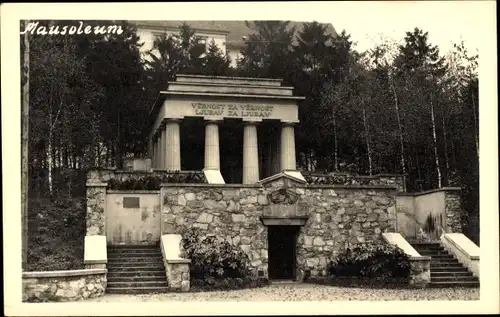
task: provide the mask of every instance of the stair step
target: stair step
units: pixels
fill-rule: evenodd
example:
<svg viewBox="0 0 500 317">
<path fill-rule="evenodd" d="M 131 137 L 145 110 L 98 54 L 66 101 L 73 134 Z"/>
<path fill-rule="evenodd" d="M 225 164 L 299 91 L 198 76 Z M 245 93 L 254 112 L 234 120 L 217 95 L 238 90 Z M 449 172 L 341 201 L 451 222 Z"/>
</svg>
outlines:
<svg viewBox="0 0 500 317">
<path fill-rule="evenodd" d="M 444 281 L 477 281 L 479 280 L 475 277 L 473 276 L 442 276 L 437 277 L 435 276 L 431 276 L 431 282 L 437 281 L 435 282 Z"/>
<path fill-rule="evenodd" d="M 431 274 L 436 273 L 451 273 L 468 272 L 468 270 L 462 266 L 450 267 L 442 267 L 436 266 L 438 267 L 432 267 L 431 265 Z"/>
<path fill-rule="evenodd" d="M 461 263 L 454 259 L 439 259 L 431 258 L 431 264 L 457 264 L 461 265 Z"/>
<path fill-rule="evenodd" d="M 110 273 L 109 270 L 107 275 L 108 279 L 115 277 L 165 277 L 165 271 L 163 270 L 149 271 L 144 271 L 140 270 L 142 271 L 115 271 Z"/>
<path fill-rule="evenodd" d="M 163 262 L 163 258 L 159 257 L 142 257 L 144 258 L 136 257 L 125 257 L 121 258 L 108 258 L 108 265 L 110 264 L 131 263 L 150 263 Z"/>
<path fill-rule="evenodd" d="M 444 287 L 479 287 L 480 285 L 480 283 L 476 281 L 456 281 L 452 282 L 431 282 L 429 285 L 429 287 L 435 288 Z"/>
<path fill-rule="evenodd" d="M 461 263 L 456 260 L 443 260 L 435 259 L 437 260 L 431 259 L 430 263 L 431 267 L 433 265 L 453 265 L 464 266 Z"/>
<path fill-rule="evenodd" d="M 152 261 L 132 262 L 124 262 L 126 261 L 120 262 L 114 262 L 108 263 L 108 270 L 111 266 L 111 268 L 132 267 L 136 266 L 149 267 L 163 267 L 163 261 L 159 261 L 151 260 Z"/>
<path fill-rule="evenodd" d="M 133 281 L 107 282 L 107 287 L 109 288 L 130 287 L 135 287 L 133 288 L 140 287 L 168 287 L 166 280 L 162 280 L 164 281 Z"/>
<path fill-rule="evenodd" d="M 138 294 L 159 293 L 164 293 L 168 292 L 168 288 L 166 287 L 133 287 L 135 288 L 129 287 L 112 287 L 110 288 L 108 287 L 106 292 L 110 294 Z"/>
<path fill-rule="evenodd" d="M 437 253 L 433 252 L 419 252 L 420 255 L 426 256 L 437 257 L 450 258 L 454 258 L 454 256 L 448 253 L 442 252 Z"/>
<path fill-rule="evenodd" d="M 125 253 L 125 252 L 116 253 L 118 252 L 112 252 L 107 254 L 108 259 L 112 258 L 141 257 L 158 257 L 162 258 L 162 254 L 159 252 L 142 253 L 132 252 Z"/>
<path fill-rule="evenodd" d="M 469 272 L 465 270 L 462 272 L 448 271 L 444 270 L 440 272 L 431 271 L 431 279 L 432 277 L 449 276 L 453 277 L 458 276 L 473 276 L 472 273 Z"/>
<path fill-rule="evenodd" d="M 166 276 L 164 275 L 159 275 L 157 276 L 111 276 L 113 277 L 108 276 L 107 278 L 107 282 L 144 282 L 149 282 L 160 281 L 158 282 L 166 281 Z"/>
<path fill-rule="evenodd" d="M 117 272 L 131 272 L 150 271 L 155 271 L 164 270 L 164 268 L 163 264 L 159 265 L 143 266 L 141 262 L 141 265 L 131 266 L 108 267 L 108 274 Z"/>
</svg>

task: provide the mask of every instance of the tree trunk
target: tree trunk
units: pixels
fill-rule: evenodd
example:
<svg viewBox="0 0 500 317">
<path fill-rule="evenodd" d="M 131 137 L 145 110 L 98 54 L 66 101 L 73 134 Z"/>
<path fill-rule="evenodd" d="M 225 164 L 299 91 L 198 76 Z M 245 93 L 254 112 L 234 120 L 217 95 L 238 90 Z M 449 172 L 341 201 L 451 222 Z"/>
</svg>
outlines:
<svg viewBox="0 0 500 317">
<path fill-rule="evenodd" d="M 433 96 L 431 92 L 430 104 L 431 112 L 432 129 L 433 137 L 433 143 L 435 162 L 436 170 L 438 177 L 438 188 L 442 188 L 442 179 L 441 170 L 439 164 L 439 159 L 437 145 L 437 138 L 436 131 L 435 116 L 434 111 Z"/>
<path fill-rule="evenodd" d="M 423 183 L 421 171 L 419 159 L 419 156 L 418 151 L 415 156 L 416 157 L 416 161 L 417 175 L 419 184 L 419 190 L 422 191 L 423 189 Z"/>
<path fill-rule="evenodd" d="M 332 118 L 334 134 L 334 171 L 337 172 L 338 172 L 338 166 L 339 168 L 338 161 L 338 144 L 337 133 L 336 118 L 335 109 L 332 105 Z"/>
<path fill-rule="evenodd" d="M 29 126 L 29 60 L 30 56 L 28 32 L 25 32 L 23 39 L 24 46 L 23 63 L 23 72 L 22 74 L 25 80 L 22 89 L 22 113 L 21 117 L 22 123 L 22 136 L 21 140 L 22 162 L 22 176 L 21 180 L 22 196 L 21 200 L 22 224 L 22 270 L 27 271 L 27 260 L 28 238 L 28 189 L 29 183 L 28 148 L 29 140 L 28 138 Z M 29 20 L 25 20 L 24 26 L 25 30 L 29 25 Z"/>
<path fill-rule="evenodd" d="M 369 166 L 369 174 L 370 176 L 373 174 L 372 169 L 372 158 L 371 153 L 370 140 L 368 124 L 367 122 L 366 111 L 364 103 L 362 103 L 363 122 L 365 133 L 365 140 L 367 149 L 367 153 Z"/>
<path fill-rule="evenodd" d="M 52 172 L 52 165 L 53 167 L 52 160 L 53 160 L 52 155 L 52 130 L 51 128 L 49 132 L 48 143 L 47 155 L 48 179 L 49 194 L 50 194 L 51 198 L 53 193 Z M 49 114 L 49 125 L 52 126 L 52 113 Z M 52 110 L 50 107 L 50 113 Z"/>
<path fill-rule="evenodd" d="M 479 136 L 477 124 L 478 126 L 478 124 L 476 112 L 475 98 L 473 90 L 471 90 L 472 103 L 473 109 L 473 116 L 474 122 L 475 138 L 476 150 L 478 161 L 479 163 Z"/>
<path fill-rule="evenodd" d="M 445 122 L 445 114 L 443 111 L 442 118 L 443 137 L 444 147 L 444 152 L 446 172 L 445 174 L 446 184 L 448 187 L 450 184 L 450 166 L 448 154 L 448 147 L 447 134 L 447 130 Z"/>
<path fill-rule="evenodd" d="M 398 98 L 396 90 L 394 81 L 392 77 L 392 74 L 390 74 L 390 69 L 388 72 L 389 83 L 393 95 L 395 108 L 398 127 L 400 146 L 400 157 L 401 169 L 403 176 L 406 176 L 405 160 L 404 153 L 404 145 L 403 130 L 400 116 Z M 404 191 L 406 191 L 406 183 L 404 186 Z"/>
</svg>

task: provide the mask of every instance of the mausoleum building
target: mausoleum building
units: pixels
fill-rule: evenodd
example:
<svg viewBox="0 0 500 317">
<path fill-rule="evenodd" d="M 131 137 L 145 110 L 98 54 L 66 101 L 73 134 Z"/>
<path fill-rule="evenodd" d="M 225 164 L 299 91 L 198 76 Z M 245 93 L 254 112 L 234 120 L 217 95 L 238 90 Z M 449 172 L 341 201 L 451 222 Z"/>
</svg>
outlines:
<svg viewBox="0 0 500 317">
<path fill-rule="evenodd" d="M 159 96 L 151 109 L 147 159 L 129 159 L 123 170 L 89 171 L 87 181 L 87 232 L 85 250 L 87 266 L 106 266 L 108 251 L 123 246 L 148 246 L 161 249 L 168 288 L 189 290 L 189 259 L 184 259 L 181 248 L 181 234 L 188 228 L 198 228 L 204 236 L 215 235 L 242 249 L 248 255 L 253 274 L 271 279 L 289 279 L 299 281 L 309 276 L 325 276 L 328 262 L 341 250 L 361 242 L 384 241 L 402 246 L 415 263 L 412 275 L 415 283 L 428 283 L 430 279 L 430 258 L 420 255 L 407 242 L 418 238 L 423 229 L 434 240 L 446 233 L 461 233 L 459 188 L 445 188 L 418 194 L 405 193 L 404 176 L 388 174 L 369 176 L 298 171 L 296 161 L 295 127 L 299 124 L 298 102 L 305 98 L 293 95 L 293 87 L 285 87 L 280 79 L 178 75 Z M 121 289 L 119 280 L 108 280 L 108 289 Z M 430 217 L 436 225 L 429 229 L 424 225 Z M 108 270 L 112 270 L 114 264 L 108 264 Z"/>
</svg>

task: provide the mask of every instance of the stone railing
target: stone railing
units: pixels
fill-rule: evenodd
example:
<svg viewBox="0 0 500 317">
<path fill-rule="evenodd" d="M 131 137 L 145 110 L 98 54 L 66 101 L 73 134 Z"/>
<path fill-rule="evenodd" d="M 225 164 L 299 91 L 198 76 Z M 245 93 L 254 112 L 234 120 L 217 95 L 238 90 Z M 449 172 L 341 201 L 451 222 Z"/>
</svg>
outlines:
<svg viewBox="0 0 500 317">
<path fill-rule="evenodd" d="M 480 248 L 473 242 L 462 233 L 449 233 L 441 235 L 441 245 L 455 257 L 459 262 L 470 270 L 473 274 L 475 276 L 479 278 L 480 276 Z"/>
<path fill-rule="evenodd" d="M 161 236 L 160 244 L 165 267 L 166 269 L 166 277 L 170 290 L 175 291 L 187 292 L 190 288 L 190 272 L 189 265 L 192 261 L 181 257 L 181 251 L 180 246 L 182 239 L 181 235 L 177 234 L 167 234 Z"/>
<path fill-rule="evenodd" d="M 388 174 L 379 174 L 371 176 L 358 175 L 345 173 L 333 173 L 311 172 L 303 171 L 301 172 L 308 184 L 315 185 L 362 185 L 366 186 L 381 185 L 397 186 L 398 191 L 405 191 L 404 177 L 402 175 Z"/>
<path fill-rule="evenodd" d="M 162 183 L 197 183 L 206 184 L 208 182 L 203 171 L 170 171 L 164 170 L 142 171 L 105 170 L 91 170 L 87 175 L 87 183 L 107 183 L 108 189 L 115 190 L 159 190 Z"/>
<path fill-rule="evenodd" d="M 24 272 L 22 276 L 23 298 L 24 302 L 73 301 L 102 296 L 105 292 L 107 284 L 107 269 L 85 269 L 83 270 L 49 271 L 45 272 Z"/>
</svg>

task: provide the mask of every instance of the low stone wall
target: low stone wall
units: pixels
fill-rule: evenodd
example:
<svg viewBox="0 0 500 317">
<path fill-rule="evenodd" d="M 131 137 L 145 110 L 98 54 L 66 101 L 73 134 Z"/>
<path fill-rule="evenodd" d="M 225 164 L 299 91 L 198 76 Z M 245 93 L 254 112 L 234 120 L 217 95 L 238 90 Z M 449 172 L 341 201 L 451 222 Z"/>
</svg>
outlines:
<svg viewBox="0 0 500 317">
<path fill-rule="evenodd" d="M 102 169 L 100 170 L 90 170 L 87 174 L 87 183 L 115 183 L 136 181 L 147 178 L 155 179 L 162 183 L 207 183 L 205 175 L 202 171 L 178 171 L 156 170 L 151 170 L 143 171 L 139 170 L 135 171 L 127 170 Z M 160 188 L 142 188 L 141 189 L 157 190 Z M 127 188 L 129 190 L 136 189 L 138 188 Z M 123 189 L 121 188 L 109 188 L 112 189 Z"/>
<path fill-rule="evenodd" d="M 104 294 L 107 284 L 107 269 L 86 269 L 84 270 L 52 271 L 48 272 L 25 272 L 22 277 L 23 295 L 23 302 L 71 301 L 102 296 Z"/>
<path fill-rule="evenodd" d="M 396 186 L 398 191 L 402 192 L 406 191 L 405 179 L 403 175 L 393 174 L 379 174 L 370 176 L 366 175 L 360 175 L 345 173 L 333 173 L 311 172 L 301 172 L 307 182 L 308 183 L 314 185 L 363 185 L 365 186 L 382 185 Z"/>
<path fill-rule="evenodd" d="M 164 184 L 161 190 L 162 234 L 181 234 L 186 228 L 198 227 L 204 236 L 216 235 L 224 238 L 233 245 L 238 246 L 249 256 L 252 268 L 256 271 L 263 271 L 266 278 L 268 269 L 268 231 L 264 221 L 274 221 L 276 225 L 302 224 L 297 241 L 297 278 L 301 279 L 305 271 L 309 270 L 312 275 L 326 275 L 326 266 L 331 257 L 347 246 L 362 242 L 372 242 L 380 239 L 383 232 L 393 232 L 395 228 L 395 187 L 385 186 L 315 186 L 296 183 L 290 186 L 284 195 L 298 196 L 295 202 L 269 202 L 269 195 L 278 191 L 283 179 L 277 179 L 278 186 L 240 185 L 176 185 Z"/>
</svg>

